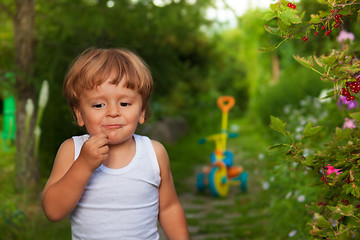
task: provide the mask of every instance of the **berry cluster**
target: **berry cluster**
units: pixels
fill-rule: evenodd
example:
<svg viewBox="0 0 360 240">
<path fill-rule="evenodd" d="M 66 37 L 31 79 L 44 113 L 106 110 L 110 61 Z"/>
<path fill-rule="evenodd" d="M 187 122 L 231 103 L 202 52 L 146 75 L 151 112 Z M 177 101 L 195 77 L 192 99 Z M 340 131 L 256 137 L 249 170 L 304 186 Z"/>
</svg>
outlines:
<svg viewBox="0 0 360 240">
<path fill-rule="evenodd" d="M 296 5 L 292 3 L 289 2 L 287 5 L 289 8 L 296 9 Z"/>
<path fill-rule="evenodd" d="M 346 97 L 346 100 L 349 101 L 355 100 L 355 97 L 350 93 L 352 93 L 356 94 L 360 92 L 360 74 L 355 81 L 350 81 L 346 82 L 345 86 L 347 86 L 341 89 L 341 95 Z M 349 90 L 350 88 L 350 92 Z"/>
<path fill-rule="evenodd" d="M 337 14 L 343 9 L 341 8 L 340 8 L 335 11 L 333 8 L 330 12 L 332 13 L 328 16 L 329 20 L 327 22 L 332 19 L 334 19 L 335 24 L 333 26 L 334 28 L 338 28 L 342 23 L 343 22 L 342 20 L 342 16 L 344 15 L 340 14 Z M 329 30 L 325 31 L 324 35 L 327 36 L 331 33 L 331 32 L 330 28 Z M 327 28 L 324 26 L 322 26 L 321 29 L 324 30 Z M 336 12 L 336 14 L 334 13 Z"/>
<path fill-rule="evenodd" d="M 333 26 L 334 28 L 338 28 L 342 23 L 343 21 L 342 19 L 343 15 L 338 13 L 343 9 L 341 8 L 337 9 L 338 10 L 333 9 L 331 10 L 329 16 L 325 19 L 327 23 L 333 19 L 334 19 L 335 24 Z M 321 25 L 321 29 L 325 31 L 324 34 L 324 36 L 326 36 L 330 35 L 332 31 L 331 29 L 327 29 L 326 24 L 322 26 Z M 309 39 L 307 38 L 309 37 L 305 36 L 301 39 L 305 42 Z M 319 35 L 319 32 L 316 30 L 314 33 L 315 36 Z M 294 5 L 288 2 L 288 7 L 290 7 Z M 296 8 L 295 6 L 294 10 Z"/>
</svg>

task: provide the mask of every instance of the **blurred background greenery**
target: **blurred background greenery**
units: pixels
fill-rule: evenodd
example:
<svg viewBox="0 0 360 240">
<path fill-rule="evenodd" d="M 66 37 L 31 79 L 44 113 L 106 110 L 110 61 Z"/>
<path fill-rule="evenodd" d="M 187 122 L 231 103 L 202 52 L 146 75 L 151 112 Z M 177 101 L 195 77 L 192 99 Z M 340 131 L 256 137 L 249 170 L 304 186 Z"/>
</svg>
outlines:
<svg viewBox="0 0 360 240">
<path fill-rule="evenodd" d="M 79 53 L 90 46 L 103 47 L 122 47 L 131 49 L 143 57 L 150 67 L 155 81 L 154 93 L 151 100 L 152 116 L 149 123 L 140 129 L 140 133 L 149 133 L 151 137 L 161 139 L 168 149 L 175 182 L 179 195 L 196 190 L 183 180 L 196 173 L 196 167 L 207 163 L 211 146 L 197 146 L 197 139 L 218 131 L 221 113 L 216 106 L 216 99 L 223 95 L 233 95 L 237 104 L 231 111 L 232 124 L 237 127 L 241 137 L 229 143 L 241 156 L 242 162 L 252 178 L 250 191 L 266 182 L 271 182 L 278 159 L 274 155 L 265 162 L 267 147 L 279 139 L 268 127 L 271 115 L 287 119 L 301 113 L 293 122 L 295 131 L 302 123 L 301 119 L 311 114 L 316 121 L 321 111 L 332 114 L 331 120 L 321 122 L 331 128 L 342 124 L 344 114 L 332 104 L 324 105 L 320 112 L 313 109 L 321 91 L 333 87 L 328 83 L 322 82 L 317 74 L 303 67 L 293 59 L 293 55 L 319 54 L 339 47 L 335 33 L 327 38 L 310 38 L 306 43 L 299 40 L 288 42 L 272 52 L 259 52 L 259 48 L 277 43 L 282 39 L 266 33 L 263 18 L 266 8 L 249 8 L 244 14 L 235 16 L 235 25 L 207 17 L 208 9 L 216 7 L 215 0 L 188 1 L 184 0 L 174 0 L 160 6 L 149 0 L 83 0 L 79 1 L 65 0 L 39 1 L 35 3 L 35 58 L 33 64 L 33 75 L 29 81 L 38 95 L 43 79 L 48 80 L 50 87 L 49 101 L 46 107 L 41 124 L 41 138 L 38 162 L 38 189 L 42 189 L 49 175 L 57 149 L 64 140 L 82 132 L 73 122 L 71 113 L 61 93 L 63 78 L 70 64 Z M 24 200 L 23 192 L 13 187 L 16 180 L 14 159 L 17 151 L 15 143 L 0 151 L 0 235 L 7 239 L 68 239 L 70 229 L 67 221 L 55 224 L 47 222 L 42 213 L 39 203 L 40 190 L 34 198 Z M 263 231 L 263 236 L 257 235 L 256 230 L 244 237 L 245 230 L 235 228 L 230 239 L 285 239 L 294 227 L 286 225 L 296 213 L 301 221 L 295 224 L 300 231 L 305 229 L 307 214 L 304 206 L 298 207 L 279 199 L 280 195 L 305 189 L 306 178 L 286 173 L 290 167 L 286 165 L 278 171 L 277 190 L 271 194 L 263 189 L 256 192 L 257 206 L 264 206 L 263 198 L 271 203 L 264 218 L 254 222 L 254 227 L 264 228 L 264 222 L 274 225 Z M 16 13 L 15 1 L 0 0 L 0 19 L 1 23 L 0 42 L 1 55 L 0 60 L 0 92 L 10 91 L 16 96 L 17 86 L 10 83 L 5 74 L 9 72 L 19 73 L 15 65 L 14 21 L 6 15 L 6 9 Z M 170 120 L 170 139 L 163 139 L 160 131 L 153 131 L 152 127 Z M 315 0 L 296 1 L 298 8 L 304 10 L 322 8 Z M 357 23 L 349 21 L 342 26 L 359 37 L 360 30 Z M 177 128 L 179 119 L 184 130 L 181 134 L 172 133 L 172 129 Z M 315 190 L 306 189 L 307 194 Z M 240 207 L 238 211 L 249 211 Z M 306 238 L 305 232 L 301 237 Z"/>
</svg>

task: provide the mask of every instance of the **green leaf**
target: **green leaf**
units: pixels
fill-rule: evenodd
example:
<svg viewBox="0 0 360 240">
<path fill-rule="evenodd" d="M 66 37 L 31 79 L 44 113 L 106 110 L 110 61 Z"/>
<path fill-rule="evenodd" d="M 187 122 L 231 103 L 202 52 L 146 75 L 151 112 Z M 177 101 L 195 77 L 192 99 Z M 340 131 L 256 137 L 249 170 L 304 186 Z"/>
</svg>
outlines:
<svg viewBox="0 0 360 240">
<path fill-rule="evenodd" d="M 311 122 L 309 122 L 305 127 L 305 128 L 303 132 L 303 138 L 305 138 L 313 136 L 319 133 L 323 128 L 324 127 L 319 126 L 313 127 Z"/>
<path fill-rule="evenodd" d="M 275 12 L 266 12 L 264 16 L 263 15 L 263 20 L 268 21 L 269 21 L 274 18 L 277 17 L 277 12 L 273 11 Z"/>
<path fill-rule="evenodd" d="M 276 48 L 277 50 L 277 46 L 273 45 L 275 46 L 271 46 L 263 47 L 257 50 L 260 52 L 270 52 L 275 50 Z"/>
<path fill-rule="evenodd" d="M 297 24 L 301 23 L 301 19 L 300 18 L 295 12 L 296 11 L 290 10 L 285 10 L 280 13 L 279 17 L 286 25 Z"/>
<path fill-rule="evenodd" d="M 322 4 L 328 4 L 328 0 L 318 0 L 316 1 Z"/>
<path fill-rule="evenodd" d="M 357 198 L 359 198 L 360 197 L 360 193 L 359 188 L 355 183 L 352 183 L 352 189 L 351 194 Z"/>
<path fill-rule="evenodd" d="M 265 26 L 265 30 L 270 33 L 276 35 L 278 35 L 280 31 L 280 29 L 278 28 L 273 27 L 266 25 Z"/>
<path fill-rule="evenodd" d="M 293 56 L 295 60 L 304 66 L 308 68 L 312 69 L 314 64 L 313 63 L 313 58 L 310 56 L 306 58 L 305 57 L 301 57 L 297 55 Z"/>
<path fill-rule="evenodd" d="M 360 112 L 355 112 L 357 113 L 351 113 L 350 116 L 352 118 L 356 120 L 356 121 L 360 121 Z"/>
<path fill-rule="evenodd" d="M 287 149 L 289 145 L 285 144 L 277 144 L 273 145 L 267 148 L 270 150 L 282 150 Z"/>
<path fill-rule="evenodd" d="M 320 67 L 324 67 L 324 64 L 322 60 L 316 56 L 314 55 L 313 57 L 315 61 Z"/>
<path fill-rule="evenodd" d="M 315 225 L 320 228 L 331 228 L 332 226 L 332 224 L 327 221 L 323 216 L 317 213 L 315 213 L 316 223 Z"/>
<path fill-rule="evenodd" d="M 350 137 L 351 133 L 350 129 L 346 128 L 348 129 L 344 129 L 344 130 L 338 127 L 337 126 L 335 136 L 341 141 L 346 139 Z"/>
<path fill-rule="evenodd" d="M 342 214 L 340 215 L 347 216 L 353 216 L 354 214 L 354 209 L 353 205 L 349 205 L 347 206 L 340 204 L 337 206 L 328 206 L 329 209 L 335 213 Z"/>
<path fill-rule="evenodd" d="M 336 91 L 332 90 L 328 91 L 327 91 L 325 96 L 320 98 L 319 99 L 319 100 L 323 100 L 334 97 L 336 95 Z"/>
<path fill-rule="evenodd" d="M 284 135 L 287 135 L 288 134 L 286 130 L 286 123 L 284 122 L 279 118 L 272 116 L 271 115 L 271 120 L 270 127 L 274 130 Z"/>
<path fill-rule="evenodd" d="M 331 54 L 327 56 L 323 55 L 321 56 L 322 62 L 326 65 L 330 66 L 333 65 L 333 64 L 338 62 L 337 57 L 336 59 L 337 54 L 335 50 L 333 50 Z"/>
<path fill-rule="evenodd" d="M 273 3 L 271 4 L 270 5 L 270 9 L 274 11 L 278 10 L 277 11 L 279 10 L 279 4 L 274 3 L 276 4 Z"/>
<path fill-rule="evenodd" d="M 301 161 L 302 164 L 310 167 L 315 166 L 315 164 L 312 157 L 308 156 L 309 157 L 305 157 L 304 160 Z"/>
<path fill-rule="evenodd" d="M 320 23 L 321 23 L 321 19 L 319 15 L 315 14 L 317 15 L 313 14 L 311 14 L 311 23 L 315 24 Z"/>
</svg>

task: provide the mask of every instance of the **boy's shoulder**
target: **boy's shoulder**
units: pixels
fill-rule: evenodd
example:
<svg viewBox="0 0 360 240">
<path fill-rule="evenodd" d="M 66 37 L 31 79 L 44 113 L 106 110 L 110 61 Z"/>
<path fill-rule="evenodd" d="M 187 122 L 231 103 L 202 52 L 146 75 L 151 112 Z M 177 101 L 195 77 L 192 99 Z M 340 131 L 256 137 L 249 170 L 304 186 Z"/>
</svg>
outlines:
<svg viewBox="0 0 360 240">
<path fill-rule="evenodd" d="M 163 144 L 156 140 L 152 139 L 149 137 L 144 135 L 134 134 L 134 137 L 138 139 L 149 139 L 153 146 L 156 152 L 157 149 L 160 150 L 163 148 L 165 151 L 165 146 L 164 148 Z"/>
</svg>

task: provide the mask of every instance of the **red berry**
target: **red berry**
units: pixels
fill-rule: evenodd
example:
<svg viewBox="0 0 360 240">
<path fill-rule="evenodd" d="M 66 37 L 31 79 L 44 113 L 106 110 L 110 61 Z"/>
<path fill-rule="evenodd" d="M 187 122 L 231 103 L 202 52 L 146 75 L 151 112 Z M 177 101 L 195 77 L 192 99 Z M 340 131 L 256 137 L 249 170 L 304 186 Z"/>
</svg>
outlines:
<svg viewBox="0 0 360 240">
<path fill-rule="evenodd" d="M 325 36 L 328 36 L 331 32 L 331 30 L 328 30 L 325 32 Z"/>
<path fill-rule="evenodd" d="M 338 23 L 337 23 L 333 26 L 336 28 L 337 28 L 341 25 Z"/>
<path fill-rule="evenodd" d="M 324 30 L 326 29 L 325 26 L 322 26 L 321 29 Z"/>
<path fill-rule="evenodd" d="M 334 13 L 336 11 L 333 9 L 329 12 Z"/>
<path fill-rule="evenodd" d="M 305 42 L 308 40 L 308 37 L 305 36 L 301 39 Z"/>
<path fill-rule="evenodd" d="M 289 2 L 287 5 L 290 9 L 292 7 L 292 3 Z"/>
<path fill-rule="evenodd" d="M 350 182 L 350 178 L 349 176 L 346 180 L 347 184 L 350 184 L 351 180 Z M 359 206 L 360 208 L 360 203 Z"/>
<path fill-rule="evenodd" d="M 290 7 L 295 10 L 296 9 L 296 5 L 294 4 Z"/>
<path fill-rule="evenodd" d="M 350 200 L 345 200 L 343 198 L 341 202 L 343 202 L 345 206 L 348 206 L 350 202 L 348 201 Z"/>
<path fill-rule="evenodd" d="M 324 178 L 326 177 L 322 176 L 321 179 L 324 183 L 328 184 L 328 181 Z"/>
<path fill-rule="evenodd" d="M 314 35 L 318 35 L 319 34 L 316 30 L 316 32 L 314 32 Z"/>
<path fill-rule="evenodd" d="M 341 88 L 343 89 L 341 90 L 343 94 L 345 94 L 349 91 L 345 88 Z"/>
</svg>

